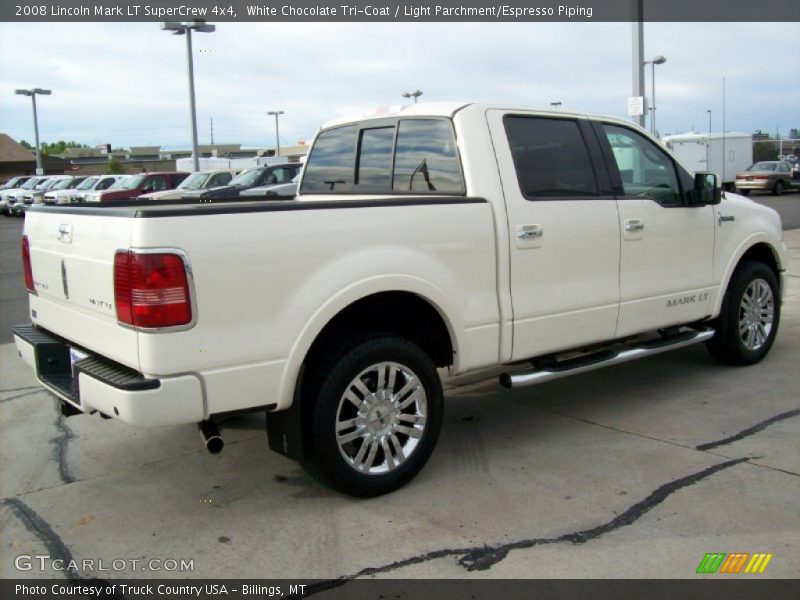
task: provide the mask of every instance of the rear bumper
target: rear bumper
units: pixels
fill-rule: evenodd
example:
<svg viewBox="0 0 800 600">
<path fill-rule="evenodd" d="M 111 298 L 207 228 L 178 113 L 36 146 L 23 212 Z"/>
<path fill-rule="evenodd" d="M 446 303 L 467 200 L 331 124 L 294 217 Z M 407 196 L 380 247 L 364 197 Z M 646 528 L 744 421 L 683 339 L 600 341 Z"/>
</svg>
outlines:
<svg viewBox="0 0 800 600">
<path fill-rule="evenodd" d="M 751 190 L 760 190 L 765 191 L 770 190 L 774 187 L 775 183 L 768 180 L 754 181 L 742 181 L 736 180 L 734 186 L 735 184 L 736 189 Z"/>
<path fill-rule="evenodd" d="M 187 375 L 157 379 L 150 379 L 131 369 L 71 347 L 66 341 L 30 324 L 14 327 L 14 343 L 24 362 L 33 368 L 40 383 L 64 402 L 84 412 L 90 413 L 97 411 L 137 427 L 142 427 L 201 422 L 205 416 L 202 387 L 198 377 Z M 80 356 L 73 356 L 72 349 L 80 351 Z"/>
</svg>

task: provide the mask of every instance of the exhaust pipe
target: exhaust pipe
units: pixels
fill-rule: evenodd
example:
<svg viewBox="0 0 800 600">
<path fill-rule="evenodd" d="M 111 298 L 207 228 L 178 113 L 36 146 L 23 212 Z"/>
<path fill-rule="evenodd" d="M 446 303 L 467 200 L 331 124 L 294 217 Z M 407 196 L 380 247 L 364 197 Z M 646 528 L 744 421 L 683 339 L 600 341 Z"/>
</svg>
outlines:
<svg viewBox="0 0 800 600">
<path fill-rule="evenodd" d="M 197 424 L 207 450 L 212 454 L 219 454 L 222 450 L 224 446 L 224 441 L 217 425 L 211 421 L 205 420 Z"/>
</svg>

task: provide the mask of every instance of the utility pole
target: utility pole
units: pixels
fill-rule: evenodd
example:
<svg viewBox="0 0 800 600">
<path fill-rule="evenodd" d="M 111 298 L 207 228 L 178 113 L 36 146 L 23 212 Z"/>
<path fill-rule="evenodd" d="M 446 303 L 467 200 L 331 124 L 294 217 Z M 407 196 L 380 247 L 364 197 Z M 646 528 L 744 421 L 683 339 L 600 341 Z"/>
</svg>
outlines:
<svg viewBox="0 0 800 600">
<path fill-rule="evenodd" d="M 633 68 L 632 73 L 632 97 L 644 97 L 644 57 L 643 38 L 644 34 L 643 27 L 643 0 L 632 0 L 632 64 Z M 644 127 L 645 123 L 645 119 L 644 115 L 645 107 L 642 114 L 633 116 L 633 119 L 639 126 Z"/>
<path fill-rule="evenodd" d="M 214 145 L 214 136 L 213 121 L 213 117 L 214 116 L 210 117 L 210 139 L 211 145 Z"/>
</svg>

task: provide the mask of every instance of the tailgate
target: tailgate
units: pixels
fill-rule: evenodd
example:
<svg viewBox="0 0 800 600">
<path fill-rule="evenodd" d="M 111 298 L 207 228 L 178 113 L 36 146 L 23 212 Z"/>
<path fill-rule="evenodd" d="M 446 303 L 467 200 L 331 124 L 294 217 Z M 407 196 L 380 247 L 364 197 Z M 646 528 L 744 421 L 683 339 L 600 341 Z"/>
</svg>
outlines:
<svg viewBox="0 0 800 600">
<path fill-rule="evenodd" d="M 74 213 L 67 210 L 52 211 L 36 210 L 27 213 L 24 231 L 29 240 L 33 277 L 37 295 L 30 294 L 30 316 L 33 323 L 72 342 L 76 345 L 134 369 L 139 369 L 137 332 L 118 325 L 114 299 L 113 265 L 115 250 L 128 248 L 134 219 L 125 217 Z"/>
</svg>

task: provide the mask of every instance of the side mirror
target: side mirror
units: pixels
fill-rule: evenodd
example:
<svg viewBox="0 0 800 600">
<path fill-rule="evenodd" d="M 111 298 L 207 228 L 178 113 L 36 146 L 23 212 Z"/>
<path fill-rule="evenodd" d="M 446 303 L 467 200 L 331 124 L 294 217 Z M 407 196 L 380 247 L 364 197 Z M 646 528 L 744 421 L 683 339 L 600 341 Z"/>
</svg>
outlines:
<svg viewBox="0 0 800 600">
<path fill-rule="evenodd" d="M 145 194 L 150 193 L 154 191 L 154 187 L 153 185 L 149 185 L 141 189 L 141 194 Z"/>
<path fill-rule="evenodd" d="M 691 206 L 696 206 L 715 205 L 721 203 L 721 189 L 718 183 L 718 178 L 716 174 L 704 172 L 695 173 Z"/>
</svg>

